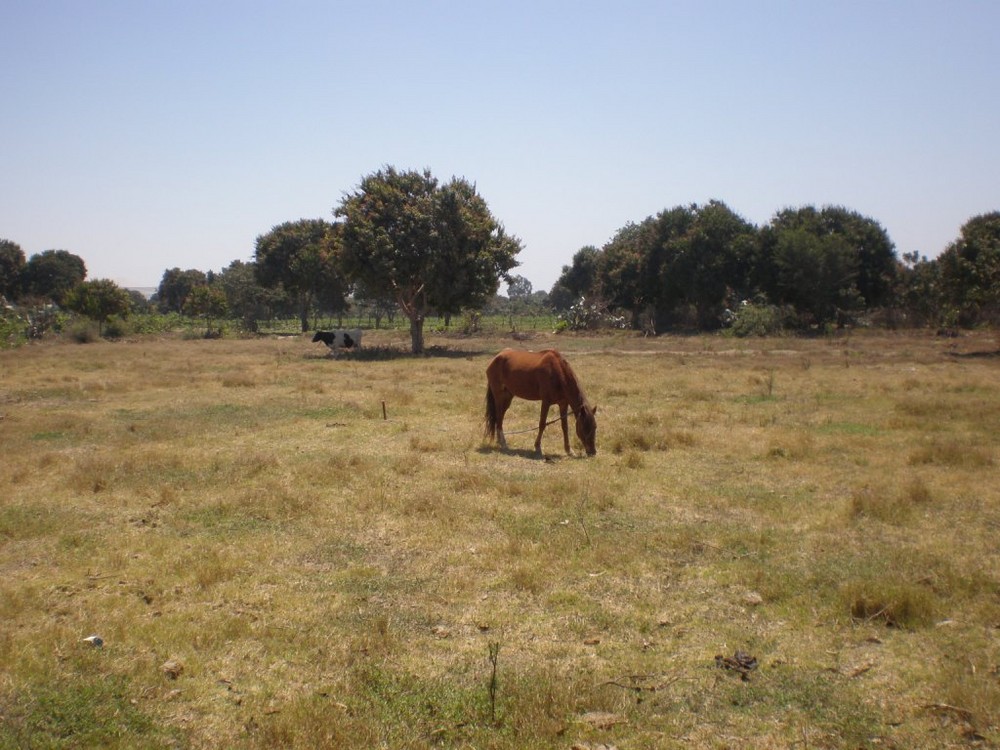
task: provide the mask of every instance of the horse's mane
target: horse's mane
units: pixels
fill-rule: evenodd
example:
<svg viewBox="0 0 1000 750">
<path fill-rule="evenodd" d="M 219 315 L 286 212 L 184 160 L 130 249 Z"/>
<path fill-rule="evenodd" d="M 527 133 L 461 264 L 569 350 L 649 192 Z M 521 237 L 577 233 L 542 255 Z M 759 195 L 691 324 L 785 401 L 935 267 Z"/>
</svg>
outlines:
<svg viewBox="0 0 1000 750">
<path fill-rule="evenodd" d="M 571 403 L 571 407 L 575 413 L 585 408 L 589 408 L 590 405 L 575 373 L 568 362 L 560 352 L 556 350 L 550 350 L 558 359 L 559 364 Z"/>
</svg>

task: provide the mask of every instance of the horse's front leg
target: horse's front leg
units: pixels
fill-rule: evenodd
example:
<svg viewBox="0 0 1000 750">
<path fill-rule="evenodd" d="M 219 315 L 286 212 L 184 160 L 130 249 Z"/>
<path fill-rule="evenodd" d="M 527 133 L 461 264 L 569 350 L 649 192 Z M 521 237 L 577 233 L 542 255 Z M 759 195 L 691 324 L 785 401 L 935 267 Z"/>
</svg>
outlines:
<svg viewBox="0 0 1000 750">
<path fill-rule="evenodd" d="M 543 400 L 541 405 L 541 409 L 538 432 L 535 443 L 535 452 L 540 455 L 542 454 L 541 443 L 542 437 L 546 424 L 548 411 L 550 406 L 548 402 Z"/>
<path fill-rule="evenodd" d="M 567 405 L 560 405 L 560 419 L 564 441 L 564 448 L 567 455 L 572 455 L 568 434 Z"/>
</svg>

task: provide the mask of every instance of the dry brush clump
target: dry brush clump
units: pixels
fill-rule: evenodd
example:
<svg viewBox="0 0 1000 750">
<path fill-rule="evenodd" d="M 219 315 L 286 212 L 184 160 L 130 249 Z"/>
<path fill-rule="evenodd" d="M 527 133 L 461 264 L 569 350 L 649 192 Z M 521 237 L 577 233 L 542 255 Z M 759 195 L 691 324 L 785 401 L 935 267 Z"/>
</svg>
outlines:
<svg viewBox="0 0 1000 750">
<path fill-rule="evenodd" d="M 738 341 L 713 338 L 556 337 L 531 343 L 561 347 L 599 410 L 596 458 L 563 457 L 558 425 L 547 428 L 541 459 L 532 450 L 539 405 L 516 401 L 509 413 L 510 452 L 481 441 L 486 364 L 506 339 L 429 340 L 432 356 L 414 357 L 373 331 L 372 354 L 333 359 L 317 355 L 306 338 L 43 345 L 0 354 L 0 622 L 0 747 L 71 743 L 94 746 L 401 747 L 717 746 L 721 744 L 934 747 L 968 741 L 999 743 L 997 698 L 1000 498 L 994 480 L 1000 399 L 995 357 L 960 357 L 932 337 L 855 334 L 848 339 Z M 744 674 L 719 668 L 716 655 L 751 654 L 758 668 Z M 92 633 L 105 639 L 101 649 L 81 640 Z"/>
<path fill-rule="evenodd" d="M 898 487 L 868 486 L 857 488 L 851 493 L 848 505 L 849 515 L 853 518 L 871 518 L 890 523 L 902 524 L 908 521 L 914 512 L 929 510 L 933 500 L 932 492 L 924 480 L 916 475 Z"/>
</svg>

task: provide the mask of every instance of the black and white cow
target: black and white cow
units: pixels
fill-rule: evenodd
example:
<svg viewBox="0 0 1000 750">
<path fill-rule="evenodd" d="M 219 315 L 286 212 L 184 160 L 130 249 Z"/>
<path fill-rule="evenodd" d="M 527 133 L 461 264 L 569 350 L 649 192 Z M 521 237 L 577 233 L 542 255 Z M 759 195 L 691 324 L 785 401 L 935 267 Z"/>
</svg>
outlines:
<svg viewBox="0 0 1000 750">
<path fill-rule="evenodd" d="M 312 339 L 313 343 L 321 341 L 329 347 L 334 357 L 342 351 L 361 349 L 362 329 L 346 329 L 348 330 L 317 331 Z"/>
</svg>

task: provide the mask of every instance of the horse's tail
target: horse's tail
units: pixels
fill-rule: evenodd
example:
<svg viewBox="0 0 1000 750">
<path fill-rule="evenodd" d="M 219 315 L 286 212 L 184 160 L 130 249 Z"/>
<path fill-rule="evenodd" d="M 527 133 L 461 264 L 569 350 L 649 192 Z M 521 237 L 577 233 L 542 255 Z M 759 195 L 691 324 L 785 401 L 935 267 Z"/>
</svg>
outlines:
<svg viewBox="0 0 1000 750">
<path fill-rule="evenodd" d="M 491 389 L 487 387 L 486 397 L 485 420 L 485 427 L 484 436 L 489 440 L 495 439 L 497 428 L 497 411 L 496 402 Z"/>
</svg>

